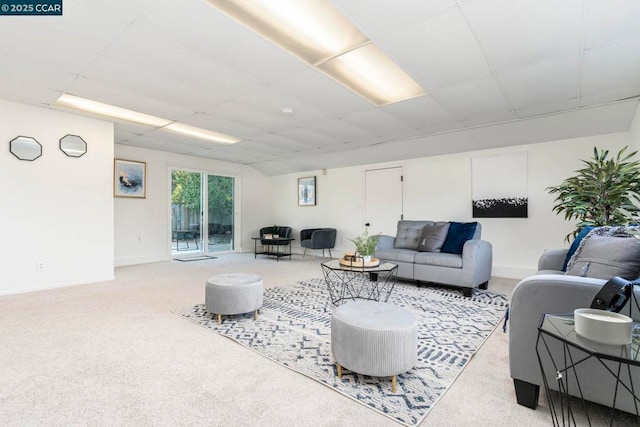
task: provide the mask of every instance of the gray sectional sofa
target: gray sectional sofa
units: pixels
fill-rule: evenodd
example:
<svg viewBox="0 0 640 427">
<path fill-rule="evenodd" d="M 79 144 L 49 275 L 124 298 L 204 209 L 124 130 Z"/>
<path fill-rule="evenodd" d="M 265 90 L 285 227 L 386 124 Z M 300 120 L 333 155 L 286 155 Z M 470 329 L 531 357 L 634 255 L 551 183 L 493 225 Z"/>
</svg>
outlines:
<svg viewBox="0 0 640 427">
<path fill-rule="evenodd" d="M 492 247 L 490 243 L 481 239 L 481 223 L 466 223 L 400 220 L 398 223 L 396 236 L 382 235 L 375 252 L 375 257 L 398 265 L 398 277 L 423 282 L 433 282 L 461 287 L 465 296 L 471 296 L 473 288 L 478 287 L 485 289 L 491 276 L 492 264 Z"/>
<path fill-rule="evenodd" d="M 593 257 L 593 253 L 585 253 L 594 266 L 589 271 L 594 277 L 584 277 L 571 274 L 571 268 L 566 266 L 568 272 L 562 271 L 567 262 L 568 249 L 554 249 L 544 252 L 539 260 L 538 273 L 519 282 L 513 290 L 509 310 L 509 354 L 510 374 L 514 383 L 517 402 L 522 405 L 533 409 L 537 408 L 540 388 L 544 384 L 536 351 L 539 325 L 543 314 L 572 313 L 575 309 L 590 307 L 593 299 L 608 279 L 614 276 L 624 277 L 625 265 L 620 265 L 618 253 L 615 248 L 603 248 L 599 260 Z M 638 409 L 637 403 L 621 385 L 616 390 L 615 370 L 608 370 L 593 357 L 576 364 L 576 374 L 570 371 L 566 374 L 570 381 L 568 393 L 574 396 L 582 396 L 586 400 L 611 407 L 617 392 L 615 408 L 634 413 Z M 557 368 L 546 357 L 543 361 L 549 387 L 555 390 L 559 388 L 556 376 Z M 548 350 L 554 354 L 555 360 L 562 360 L 567 357 L 566 350 L 557 342 L 549 342 L 546 348 L 540 343 L 542 355 Z M 626 304 L 621 313 L 627 315 L 633 314 L 634 321 L 640 321 L 640 315 L 633 300 Z M 620 269 L 618 273 L 599 269 L 603 265 L 602 258 L 609 258 L 613 266 Z M 631 372 L 633 384 L 640 384 L 640 369 L 634 368 Z M 627 274 L 628 279 L 638 277 L 637 265 L 632 273 Z M 635 286 L 635 298 L 640 302 L 640 287 Z M 629 384 L 629 372 L 623 372 L 621 377 Z M 627 243 L 640 246 L 635 239 L 629 238 Z M 573 357 L 584 358 L 584 352 L 577 355 L 573 349 Z M 638 259 L 638 248 L 631 256 Z M 580 385 L 578 390 L 575 375 L 579 378 Z M 629 312 L 633 306 L 633 313 Z"/>
</svg>

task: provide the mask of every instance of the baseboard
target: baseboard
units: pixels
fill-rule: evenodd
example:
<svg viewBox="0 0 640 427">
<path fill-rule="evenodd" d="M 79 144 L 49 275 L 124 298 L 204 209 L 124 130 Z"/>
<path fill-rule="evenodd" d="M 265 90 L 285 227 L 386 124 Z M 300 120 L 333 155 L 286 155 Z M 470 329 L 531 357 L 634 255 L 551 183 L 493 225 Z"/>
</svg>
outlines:
<svg viewBox="0 0 640 427">
<path fill-rule="evenodd" d="M 500 265 L 495 265 L 495 263 L 492 267 L 492 276 L 501 277 L 520 280 L 524 278 L 536 274 L 536 269 L 528 267 L 523 267 Z"/>
<path fill-rule="evenodd" d="M 0 296 L 15 295 L 55 289 L 76 286 L 96 284 L 111 281 L 115 279 L 115 275 L 111 275 L 103 278 L 95 278 L 88 281 L 81 281 L 67 282 L 52 284 L 45 285 L 45 286 L 30 288 L 15 290 L 4 292 L 0 292 Z"/>
<path fill-rule="evenodd" d="M 141 257 L 125 258 L 115 259 L 114 267 L 120 267 L 134 265 L 151 263 L 171 260 L 173 258 L 170 256 L 152 256 L 148 257 Z"/>
</svg>

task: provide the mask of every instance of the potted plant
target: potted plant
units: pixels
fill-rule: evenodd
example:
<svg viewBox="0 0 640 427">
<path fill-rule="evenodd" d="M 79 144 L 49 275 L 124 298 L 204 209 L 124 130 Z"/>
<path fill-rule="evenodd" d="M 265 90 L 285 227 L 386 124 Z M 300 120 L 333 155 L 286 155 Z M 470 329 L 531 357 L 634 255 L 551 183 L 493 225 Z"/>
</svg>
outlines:
<svg viewBox="0 0 640 427">
<path fill-rule="evenodd" d="M 362 257 L 364 262 L 370 262 L 373 255 L 378 242 L 380 238 L 380 234 L 369 236 L 368 232 L 368 228 L 365 228 L 364 233 L 361 235 L 353 239 L 348 239 L 355 244 L 356 248 L 356 254 Z"/>
<path fill-rule="evenodd" d="M 622 225 L 628 222 L 620 208 L 634 209 L 629 196 L 633 192 L 637 192 L 640 188 L 640 162 L 632 159 L 637 152 L 626 154 L 627 146 L 620 150 L 615 158 L 608 158 L 609 150 L 599 150 L 594 146 L 594 154 L 592 159 L 582 161 L 584 167 L 576 171 L 575 175 L 564 180 L 560 185 L 546 188 L 550 194 L 556 194 L 555 204 L 552 210 L 558 214 L 564 213 L 565 220 L 577 220 L 576 230 L 566 236 L 567 241 L 574 237 L 586 226 Z"/>
<path fill-rule="evenodd" d="M 279 238 L 279 228 L 275 223 L 272 228 L 272 235 L 275 239 Z"/>
</svg>

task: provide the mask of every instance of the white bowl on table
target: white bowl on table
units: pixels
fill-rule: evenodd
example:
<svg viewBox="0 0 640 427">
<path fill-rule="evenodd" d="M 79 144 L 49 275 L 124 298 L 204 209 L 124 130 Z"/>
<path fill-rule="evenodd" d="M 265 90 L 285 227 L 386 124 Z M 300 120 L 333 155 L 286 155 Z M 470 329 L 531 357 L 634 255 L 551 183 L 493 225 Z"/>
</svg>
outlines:
<svg viewBox="0 0 640 427">
<path fill-rule="evenodd" d="M 574 310 L 575 331 L 580 336 L 599 343 L 611 345 L 625 345 L 631 342 L 632 327 L 633 322 L 631 318 L 623 314 L 596 309 L 586 308 L 582 308 Z"/>
</svg>

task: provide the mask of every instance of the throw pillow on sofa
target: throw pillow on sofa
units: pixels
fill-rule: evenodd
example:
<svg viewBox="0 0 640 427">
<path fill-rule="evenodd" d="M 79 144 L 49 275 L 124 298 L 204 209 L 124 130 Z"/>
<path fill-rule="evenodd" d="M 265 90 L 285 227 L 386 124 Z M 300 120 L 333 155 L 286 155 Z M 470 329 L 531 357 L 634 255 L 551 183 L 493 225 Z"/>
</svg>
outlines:
<svg viewBox="0 0 640 427">
<path fill-rule="evenodd" d="M 628 280 L 635 280 L 640 273 L 640 241 L 626 233 L 624 227 L 597 227 L 583 238 L 578 248 L 568 263 L 566 274 L 570 275 L 604 279 L 609 279 L 615 276 L 619 276 Z"/>
<path fill-rule="evenodd" d="M 568 263 L 571 259 L 578 248 L 581 242 L 588 233 L 596 227 L 594 226 L 586 226 L 581 230 L 572 243 L 568 251 L 563 264 L 561 271 L 566 272 Z"/>
<path fill-rule="evenodd" d="M 447 222 L 430 225 L 425 225 L 423 229 L 416 249 L 421 252 L 440 252 L 448 234 L 450 224 Z"/>
<path fill-rule="evenodd" d="M 471 240 L 476 232 L 477 222 L 466 223 L 454 222 L 450 222 L 447 237 L 441 249 L 442 252 L 457 254 L 462 254 L 464 244 L 467 240 Z"/>
</svg>

